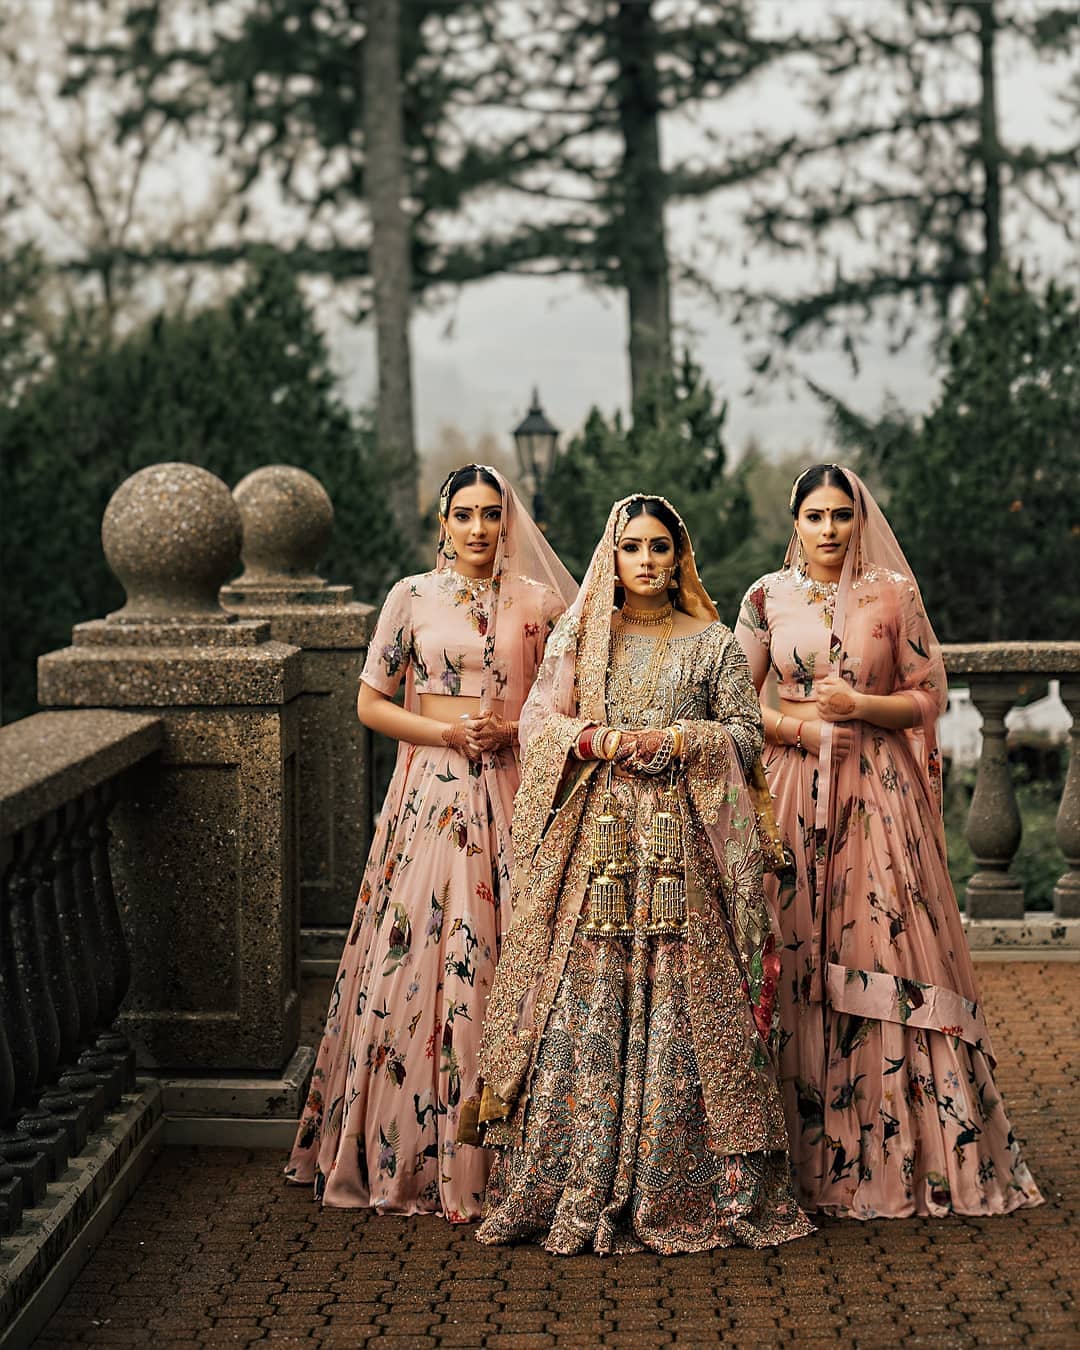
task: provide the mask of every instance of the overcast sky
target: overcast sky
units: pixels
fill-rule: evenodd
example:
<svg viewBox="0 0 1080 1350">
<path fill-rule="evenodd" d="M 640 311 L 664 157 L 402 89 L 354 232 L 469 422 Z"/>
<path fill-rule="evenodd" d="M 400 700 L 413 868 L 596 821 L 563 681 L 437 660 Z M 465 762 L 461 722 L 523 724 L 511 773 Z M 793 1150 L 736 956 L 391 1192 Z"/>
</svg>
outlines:
<svg viewBox="0 0 1080 1350">
<path fill-rule="evenodd" d="M 458 425 L 469 437 L 492 433 L 510 447 L 509 430 L 525 413 L 533 384 L 551 420 L 568 434 L 577 430 L 594 404 L 607 413 L 627 408 L 629 392 L 624 296 L 588 287 L 576 278 L 505 278 L 472 285 L 451 300 L 420 310 L 412 327 L 418 436 L 422 446 L 432 447 L 444 422 Z M 728 445 L 737 453 L 753 435 L 771 452 L 828 449 L 828 434 L 820 405 L 798 379 L 762 385 L 751 395 L 745 336 L 706 297 L 677 289 L 673 307 L 678 343 L 687 345 L 729 406 Z M 898 354 L 890 353 L 883 331 L 866 347 L 861 372 L 854 377 L 846 359 L 825 349 L 798 357 L 799 370 L 868 411 L 877 411 L 888 395 L 917 413 L 928 408 L 936 388 L 928 342 L 914 340 Z M 1048 68 L 1005 51 L 999 69 L 1001 122 L 1010 141 L 1044 144 L 1060 137 L 1060 109 L 1050 97 L 1066 73 L 1065 62 Z M 696 206 L 668 210 L 672 254 L 692 247 L 696 236 L 722 239 L 726 245 L 704 260 L 719 287 L 745 282 L 735 194 L 716 194 L 703 214 Z M 733 126 L 784 129 L 807 123 L 799 93 L 774 74 L 717 104 L 713 127 L 730 145 Z M 353 401 L 370 401 L 374 375 L 372 337 L 338 318 L 330 320 L 335 359 Z M 837 6 L 836 0 L 758 0 L 762 17 L 779 25 L 794 14 L 808 25 Z M 704 145 L 698 132 L 669 118 L 662 127 L 662 152 L 670 157 Z M 758 284 L 774 284 L 780 266 L 760 250 L 751 255 Z M 1043 262 L 1049 272 L 1077 264 L 1054 239 Z M 897 8 L 897 0 L 841 0 L 850 9 Z M 956 71 L 956 87 L 974 86 L 971 68 Z M 1029 0 L 1033 10 L 1047 7 L 1041 0 Z"/>
<path fill-rule="evenodd" d="M 586 286 L 577 279 L 505 277 L 476 284 L 419 310 L 412 328 L 418 440 L 423 448 L 435 448 L 443 424 L 454 424 L 472 439 L 489 433 L 510 449 L 509 429 L 524 415 L 534 384 L 552 421 L 571 435 L 594 404 L 608 414 L 628 406 L 625 297 Z M 761 385 L 751 394 L 744 335 L 702 294 L 676 290 L 673 303 L 677 342 L 688 347 L 729 405 L 728 444 L 737 452 L 753 434 L 772 452 L 828 449 L 821 409 L 799 380 Z M 667 219 L 672 257 L 688 257 L 721 289 L 750 281 L 763 287 L 808 277 L 810 264 L 801 257 L 782 265 L 758 248 L 749 254 L 754 273 L 744 271 L 744 239 L 738 223 L 739 197 L 727 192 L 700 206 L 670 208 Z M 736 154 L 752 128 L 779 131 L 811 125 L 798 91 L 781 75 L 769 73 L 752 86 L 711 106 L 705 128 L 669 116 L 662 125 L 662 151 L 669 160 L 689 152 L 714 153 L 704 136 L 710 133 Z M 867 346 L 860 376 L 853 377 L 845 359 L 823 347 L 799 358 L 799 370 L 870 412 L 889 394 L 916 413 L 929 407 L 935 388 L 926 341 L 912 341 L 900 354 L 890 354 L 881 339 Z M 1051 94 L 1063 82 L 1064 62 L 1050 68 L 1005 52 L 999 70 L 1001 121 L 1010 142 L 1053 143 L 1061 134 Z M 43 60 L 34 83 L 44 91 L 40 109 L 23 89 L 0 89 L 0 115 L 5 152 L 17 152 L 35 183 L 63 177 L 39 131 L 45 119 L 73 116 L 71 104 L 55 97 L 59 59 Z M 357 405 L 371 402 L 374 384 L 373 336 L 350 320 L 347 300 L 319 305 L 348 399 Z M 218 168 L 206 153 L 180 150 L 148 185 L 159 214 L 182 205 L 196 214 L 206 206 Z M 842 4 L 861 12 L 882 6 L 896 13 L 900 0 L 757 0 L 758 13 L 765 24 L 790 24 L 794 16 L 806 28 Z M 47 44 L 58 50 L 62 37 L 51 18 L 58 0 L 0 0 L 11 4 L 26 36 L 18 67 L 26 73 Z M 31 220 L 30 233 L 56 254 L 65 246 L 51 221 Z M 96 152 L 104 159 L 110 151 L 107 98 L 96 110 Z M 1073 265 L 1056 239 L 1042 261 L 1050 274 Z M 972 69 L 956 67 L 955 90 L 974 89 Z M 122 192 L 124 165 L 105 175 Z M 1052 0 L 1021 0 L 1036 12 Z M 269 206 L 284 221 L 284 208 Z"/>
</svg>

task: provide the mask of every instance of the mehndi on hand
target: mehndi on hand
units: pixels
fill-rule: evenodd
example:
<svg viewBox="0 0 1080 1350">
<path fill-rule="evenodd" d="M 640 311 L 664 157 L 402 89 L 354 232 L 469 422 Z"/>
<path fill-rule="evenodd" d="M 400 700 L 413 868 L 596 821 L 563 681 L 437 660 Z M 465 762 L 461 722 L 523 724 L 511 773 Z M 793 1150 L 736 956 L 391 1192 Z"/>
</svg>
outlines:
<svg viewBox="0 0 1080 1350">
<path fill-rule="evenodd" d="M 495 752 L 514 744 L 517 737 L 517 723 L 504 718 L 488 710 L 479 714 L 467 723 L 467 740 L 475 756 L 485 753 Z"/>
</svg>

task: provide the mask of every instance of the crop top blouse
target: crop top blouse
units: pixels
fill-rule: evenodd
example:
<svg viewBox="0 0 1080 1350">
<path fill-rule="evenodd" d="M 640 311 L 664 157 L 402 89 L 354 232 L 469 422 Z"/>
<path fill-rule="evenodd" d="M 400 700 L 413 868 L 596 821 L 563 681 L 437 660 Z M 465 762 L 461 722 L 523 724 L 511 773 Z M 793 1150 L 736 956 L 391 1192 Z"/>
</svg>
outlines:
<svg viewBox="0 0 1080 1350">
<path fill-rule="evenodd" d="M 479 697 L 482 691 L 485 644 L 494 592 L 489 581 L 469 579 L 449 568 L 403 578 L 391 588 L 379 617 L 361 676 L 362 681 L 383 694 L 393 697 L 411 664 L 416 693 Z M 539 665 L 547 638 L 564 607 L 556 593 L 539 582 L 523 579 L 514 586 L 519 601 L 512 610 L 507 600 L 498 618 L 492 663 L 492 698 L 498 701 L 507 685 L 507 673 L 513 661 L 520 660 L 530 667 L 526 672 L 526 690 Z"/>
</svg>

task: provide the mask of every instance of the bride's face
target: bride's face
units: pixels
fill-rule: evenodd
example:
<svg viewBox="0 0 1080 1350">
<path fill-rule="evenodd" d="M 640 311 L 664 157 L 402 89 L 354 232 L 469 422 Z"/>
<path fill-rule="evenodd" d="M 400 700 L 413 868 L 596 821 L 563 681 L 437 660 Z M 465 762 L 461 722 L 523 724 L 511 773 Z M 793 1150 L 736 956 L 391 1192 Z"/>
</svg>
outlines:
<svg viewBox="0 0 1080 1350">
<path fill-rule="evenodd" d="M 676 561 L 674 539 L 660 520 L 648 515 L 638 515 L 628 522 L 616 548 L 616 576 L 628 599 L 666 599 L 666 590 L 671 583 Z"/>
</svg>

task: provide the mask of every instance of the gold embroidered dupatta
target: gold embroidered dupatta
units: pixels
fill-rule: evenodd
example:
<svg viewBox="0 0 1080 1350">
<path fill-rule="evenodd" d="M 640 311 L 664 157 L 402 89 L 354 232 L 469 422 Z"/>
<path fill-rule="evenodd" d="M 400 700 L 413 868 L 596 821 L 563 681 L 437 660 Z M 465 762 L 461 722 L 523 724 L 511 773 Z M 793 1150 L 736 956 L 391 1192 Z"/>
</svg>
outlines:
<svg viewBox="0 0 1080 1350">
<path fill-rule="evenodd" d="M 520 719 L 524 771 L 513 818 L 515 919 L 504 940 L 486 1018 L 479 1062 L 485 1088 L 479 1115 L 489 1144 L 514 1143 L 523 1128 L 527 1085 L 578 926 L 588 880 L 587 826 L 603 795 L 606 766 L 576 761 L 571 749 L 586 724 L 606 722 L 606 681 L 615 590 L 614 545 L 631 498 L 615 503 L 578 596 L 551 636 L 540 672 Z M 787 1147 L 774 1068 L 776 937 L 764 898 L 757 820 L 736 747 L 723 722 L 746 719 L 748 670 L 730 632 L 726 634 L 722 663 L 730 668 L 731 706 L 717 708 L 717 720 L 688 722 L 677 786 L 685 824 L 689 1002 L 712 1149 L 725 1154 Z M 699 579 L 690 538 L 681 520 L 678 608 L 695 617 L 715 622 L 716 610 Z M 720 895 L 711 880 L 719 873 Z"/>
</svg>

